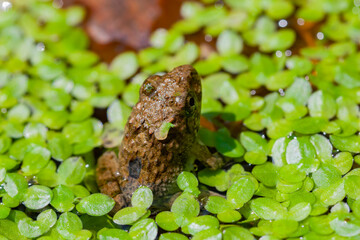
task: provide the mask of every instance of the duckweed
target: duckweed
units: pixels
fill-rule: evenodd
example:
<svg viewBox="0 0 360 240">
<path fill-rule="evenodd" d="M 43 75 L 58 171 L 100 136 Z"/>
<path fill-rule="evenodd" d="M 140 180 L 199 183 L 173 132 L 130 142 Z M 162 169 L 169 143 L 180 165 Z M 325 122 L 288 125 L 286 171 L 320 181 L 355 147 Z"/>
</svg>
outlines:
<svg viewBox="0 0 360 240">
<path fill-rule="evenodd" d="M 183 2 L 180 11 L 182 17 L 170 29 L 155 29 L 150 39 L 150 46 L 137 52 L 120 53 L 110 64 L 103 63 L 97 55 L 89 50 L 89 39 L 79 26 L 86 15 L 83 8 L 75 6 L 64 9 L 55 8 L 51 1 L 28 0 L 24 1 L 3 1 L 0 7 L 0 136 L 0 239 L 161 239 L 291 239 L 355 239 L 360 233 L 360 156 L 359 118 L 360 88 L 360 56 L 356 51 L 359 41 L 359 4 L 355 1 L 338 1 L 328 0 L 303 2 L 278 0 L 264 1 L 208 0 Z M 176 178 L 180 193 L 169 200 L 172 204 L 168 211 L 155 210 L 153 204 L 158 200 L 145 185 L 132 194 L 131 205 L 109 216 L 115 203 L 113 199 L 97 192 L 94 174 L 99 148 L 113 148 L 120 144 L 125 123 L 139 95 L 138 91 L 145 78 L 152 74 L 167 71 L 181 64 L 192 64 L 203 78 L 202 116 L 205 120 L 199 131 L 199 140 L 226 160 L 224 169 L 210 170 L 195 161 L 197 168 L 182 173 Z M 190 34 L 203 34 L 213 42 L 199 45 L 188 40 Z M 162 140 L 172 126 L 165 122 L 162 131 L 158 136 Z M 106 122 L 99 113 L 99 109 L 104 109 Z"/>
</svg>

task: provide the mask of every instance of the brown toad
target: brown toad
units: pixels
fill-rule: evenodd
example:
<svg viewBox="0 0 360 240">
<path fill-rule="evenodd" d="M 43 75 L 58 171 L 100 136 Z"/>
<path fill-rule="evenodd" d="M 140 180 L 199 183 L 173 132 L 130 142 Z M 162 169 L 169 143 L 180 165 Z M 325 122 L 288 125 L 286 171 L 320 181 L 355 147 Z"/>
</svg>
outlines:
<svg viewBox="0 0 360 240">
<path fill-rule="evenodd" d="M 201 80 L 195 69 L 189 65 L 183 65 L 162 76 L 155 75 L 146 79 L 141 88 L 139 101 L 134 107 L 126 125 L 124 137 L 120 146 L 118 156 L 113 152 L 106 152 L 99 158 L 96 172 L 97 182 L 101 192 L 114 198 L 117 203 L 113 210 L 113 213 L 130 203 L 132 193 L 140 186 L 147 186 L 153 191 L 155 200 L 161 202 L 166 198 L 179 191 L 176 185 L 176 176 L 188 167 L 194 159 L 198 159 L 208 167 L 215 169 L 222 165 L 222 159 L 211 154 L 206 146 L 200 144 L 197 140 L 197 133 L 200 125 L 201 99 Z M 160 132 L 167 123 L 171 123 L 172 127 L 165 134 Z"/>
</svg>

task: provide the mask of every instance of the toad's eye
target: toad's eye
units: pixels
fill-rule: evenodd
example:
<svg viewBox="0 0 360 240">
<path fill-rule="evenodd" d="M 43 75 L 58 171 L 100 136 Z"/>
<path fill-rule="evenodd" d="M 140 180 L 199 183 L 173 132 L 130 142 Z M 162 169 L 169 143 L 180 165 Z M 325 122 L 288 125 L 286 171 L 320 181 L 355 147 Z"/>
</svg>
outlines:
<svg viewBox="0 0 360 240">
<path fill-rule="evenodd" d="M 155 89 L 155 87 L 150 83 L 146 83 L 144 86 L 143 90 L 146 95 L 150 95 Z"/>
</svg>

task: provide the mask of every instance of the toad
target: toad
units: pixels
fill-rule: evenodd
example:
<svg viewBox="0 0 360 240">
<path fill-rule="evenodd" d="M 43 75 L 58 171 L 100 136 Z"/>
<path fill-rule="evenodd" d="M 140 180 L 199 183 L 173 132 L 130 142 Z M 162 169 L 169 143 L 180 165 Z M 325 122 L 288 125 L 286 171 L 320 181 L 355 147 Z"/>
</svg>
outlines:
<svg viewBox="0 0 360 240">
<path fill-rule="evenodd" d="M 112 213 L 130 204 L 132 193 L 140 186 L 147 186 L 154 192 L 154 203 L 170 197 L 179 190 L 176 184 L 176 179 L 179 174 L 193 165 L 194 158 L 198 160 L 211 169 L 216 169 L 222 166 L 223 162 L 221 157 L 211 154 L 207 147 L 198 142 L 197 135 L 200 123 L 201 101 L 201 80 L 195 69 L 189 65 L 183 65 L 162 76 L 154 75 L 146 79 L 140 89 L 139 101 L 133 108 L 124 130 L 124 137 L 118 149 L 118 155 L 113 151 L 105 152 L 98 160 L 96 171 L 96 180 L 101 192 L 112 197 L 117 202 Z"/>
</svg>

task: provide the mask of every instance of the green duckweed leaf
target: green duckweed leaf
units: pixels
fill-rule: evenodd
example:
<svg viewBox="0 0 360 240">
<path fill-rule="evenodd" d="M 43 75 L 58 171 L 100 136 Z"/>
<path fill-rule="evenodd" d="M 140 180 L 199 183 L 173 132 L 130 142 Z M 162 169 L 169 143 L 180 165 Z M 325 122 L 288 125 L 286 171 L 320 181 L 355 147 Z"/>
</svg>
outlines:
<svg viewBox="0 0 360 240">
<path fill-rule="evenodd" d="M 309 97 L 308 101 L 309 115 L 313 117 L 322 117 L 328 119 L 329 119 L 335 116 L 336 112 L 336 103 L 333 97 L 330 95 L 320 90 L 315 92 Z"/>
<path fill-rule="evenodd" d="M 116 224 L 123 225 L 129 225 L 133 224 L 148 212 L 147 211 L 145 208 L 139 207 L 128 207 L 124 208 L 119 211 L 114 215 L 113 220 Z"/>
<path fill-rule="evenodd" d="M 251 199 L 255 191 L 256 190 L 255 185 L 251 179 L 244 177 L 245 178 L 241 178 L 237 181 L 231 185 L 226 194 L 227 200 L 233 204 L 235 208 L 239 208 L 241 207 L 247 202 Z"/>
<path fill-rule="evenodd" d="M 126 105 L 122 102 L 118 100 L 115 100 L 109 107 L 107 111 L 107 117 L 110 123 L 114 124 L 117 126 L 123 127 L 125 124 L 131 112 L 131 109 Z"/>
<path fill-rule="evenodd" d="M 30 114 L 30 109 L 24 104 L 19 104 L 10 109 L 7 115 L 8 120 L 12 122 L 16 122 L 23 123 L 29 118 Z"/>
<path fill-rule="evenodd" d="M 351 153 L 347 152 L 339 152 L 333 159 L 334 165 L 341 173 L 343 175 L 350 171 L 352 167 L 353 163 L 353 158 Z"/>
<path fill-rule="evenodd" d="M 88 51 L 75 51 L 71 53 L 70 53 L 68 57 L 69 62 L 75 67 L 90 67 L 97 62 L 99 57 L 95 53 Z"/>
<path fill-rule="evenodd" d="M 223 239 L 226 240 L 238 239 L 247 240 L 253 240 L 254 238 L 250 231 L 244 228 L 236 226 L 230 226 L 232 227 L 225 228 L 223 232 Z M 261 239 L 264 240 L 266 239 Z"/>
<path fill-rule="evenodd" d="M 209 196 L 209 197 L 205 205 L 205 209 L 210 212 L 214 214 L 218 214 L 222 212 L 233 209 L 233 205 L 226 199 L 222 197 L 218 196 Z"/>
<path fill-rule="evenodd" d="M 45 101 L 46 103 L 52 110 L 57 111 L 62 111 L 66 109 L 69 105 L 71 101 L 71 98 L 69 94 L 63 90 L 61 89 L 52 89 L 47 92 L 45 96 Z"/>
<path fill-rule="evenodd" d="M 351 136 L 347 137 L 344 137 L 332 135 L 330 136 L 330 140 L 334 147 L 340 150 L 341 151 L 346 151 L 356 153 L 360 153 L 360 136 L 356 135 Z"/>
<path fill-rule="evenodd" d="M 192 173 L 185 171 L 180 174 L 179 175 L 177 179 L 177 183 L 180 189 L 184 191 L 185 189 L 190 188 L 196 188 L 198 185 L 198 181 L 196 177 Z"/>
<path fill-rule="evenodd" d="M 253 200 L 252 199 L 250 206 L 253 211 L 260 217 L 266 220 L 281 219 L 286 216 L 287 212 L 287 209 L 278 202 L 272 199 L 266 198 L 258 198 Z"/>
<path fill-rule="evenodd" d="M 280 0 L 276 1 L 271 2 L 271 3 L 266 10 L 266 14 L 270 17 L 274 19 L 279 19 L 286 18 L 290 16 L 294 10 L 294 6 L 291 2 Z"/>
<path fill-rule="evenodd" d="M 9 196 L 10 196 L 17 199 L 22 200 L 26 191 L 28 187 L 28 184 L 24 177 L 24 176 L 21 175 L 17 173 L 7 173 L 5 179 L 5 184 L 4 188 Z"/>
<path fill-rule="evenodd" d="M 286 160 L 288 164 L 298 164 L 301 160 L 306 159 L 314 159 L 316 154 L 315 149 L 311 143 L 310 144 L 309 138 L 305 137 L 300 137 L 292 140 L 288 143 L 286 150 Z"/>
<path fill-rule="evenodd" d="M 51 154 L 49 150 L 46 148 L 38 146 L 36 146 L 30 150 L 25 154 L 21 168 L 25 175 L 33 175 L 39 173 L 48 163 L 50 159 Z"/>
<path fill-rule="evenodd" d="M 282 166 L 286 161 L 286 154 L 285 156 L 287 146 L 290 141 L 288 138 L 283 137 L 278 139 L 274 142 L 274 143 L 272 147 L 271 154 L 274 166 Z"/>
<path fill-rule="evenodd" d="M 276 91 L 277 90 L 286 88 L 292 84 L 295 79 L 296 76 L 294 72 L 292 71 L 287 70 L 279 72 L 278 72 L 272 75 L 265 84 L 266 88 L 272 91 Z"/>
<path fill-rule="evenodd" d="M 115 58 L 113 60 L 110 66 L 110 70 L 114 73 L 117 74 L 120 79 L 125 80 L 132 76 L 134 74 L 135 74 L 138 68 L 138 63 L 137 56 L 132 52 L 126 52 L 119 55 Z"/>
<path fill-rule="evenodd" d="M 221 55 L 224 55 L 237 54 L 241 52 L 243 48 L 243 41 L 241 37 L 236 32 L 229 30 L 225 30 L 220 34 L 216 43 L 217 50 L 218 50 Z"/>
<path fill-rule="evenodd" d="M 330 221 L 331 221 L 330 217 L 326 215 L 321 215 L 323 216 L 311 217 L 309 219 L 309 224 L 312 230 L 317 233 L 323 235 L 327 235 L 332 233 L 333 231 L 333 230 L 330 226 Z"/>
<path fill-rule="evenodd" d="M 339 235 L 341 236 L 348 237 L 357 236 L 360 232 L 360 220 L 355 218 L 352 216 L 348 214 L 344 214 L 344 215 L 338 217 L 332 220 L 330 223 L 331 228 Z"/>
<path fill-rule="evenodd" d="M 10 239 L 11 240 L 27 240 L 28 238 L 22 235 L 19 230 L 17 226 L 17 224 L 12 221 L 5 219 L 0 219 L 0 229 L 1 235 L 5 237 L 5 239 L 4 240 Z"/>
<path fill-rule="evenodd" d="M 298 227 L 298 222 L 294 220 L 286 219 L 280 219 L 273 222 L 272 223 L 272 228 L 275 236 L 277 236 L 281 238 L 285 238 L 289 236 L 293 233 L 295 232 Z"/>
<path fill-rule="evenodd" d="M 4 134 L 0 136 L 0 154 L 2 154 L 6 152 L 9 148 L 10 147 L 12 142 L 11 138 L 10 138 Z"/>
<path fill-rule="evenodd" d="M 307 218 L 309 215 L 311 211 L 311 204 L 307 202 L 300 202 L 289 209 L 288 217 L 293 220 L 298 221 L 298 222 L 303 220 Z"/>
<path fill-rule="evenodd" d="M 56 229 L 63 238 L 68 239 L 74 239 L 78 233 L 82 230 L 83 225 L 79 217 L 75 214 L 70 212 L 66 212 L 66 213 L 61 214 L 55 226 Z"/>
<path fill-rule="evenodd" d="M 71 190 L 71 189 L 64 185 L 58 185 L 60 186 L 56 186 L 52 191 L 53 191 L 53 197 L 50 203 L 57 211 L 62 212 L 66 212 L 71 211 L 74 207 L 75 205 L 73 204 L 75 197 L 75 196 Z"/>
<path fill-rule="evenodd" d="M 210 228 L 205 230 L 204 230 L 194 235 L 193 240 L 206 240 L 206 239 L 221 240 L 222 238 L 222 234 L 218 229 L 214 228 Z"/>
<path fill-rule="evenodd" d="M 253 168 L 252 173 L 254 177 L 266 186 L 271 187 L 272 187 L 276 186 L 277 178 L 278 178 L 277 171 L 275 165 L 269 162 L 267 162 L 261 165 L 257 165 Z"/>
<path fill-rule="evenodd" d="M 307 102 L 309 97 L 310 97 L 312 89 L 310 83 L 306 80 L 303 78 L 297 78 L 291 86 L 286 90 L 285 97 L 288 98 L 293 99 L 297 104 L 301 105 L 305 105 Z"/>
<path fill-rule="evenodd" d="M 204 169 L 200 171 L 199 170 L 198 177 L 199 181 L 204 184 L 212 187 L 216 187 L 219 191 L 224 191 L 228 188 L 230 183 L 228 174 L 223 170 L 222 169 L 216 170 Z"/>
<path fill-rule="evenodd" d="M 302 182 L 306 177 L 306 173 L 300 170 L 298 166 L 293 164 L 283 165 L 279 170 L 279 178 L 284 181 L 288 183 L 295 183 Z"/>
<path fill-rule="evenodd" d="M 257 151 L 248 151 L 250 152 L 246 152 L 244 156 L 245 161 L 249 163 L 250 164 L 257 165 L 265 163 L 267 161 L 267 157 L 265 153 Z"/>
<path fill-rule="evenodd" d="M 20 162 L 17 161 L 6 155 L 0 155 L 0 167 L 5 169 L 7 170 L 11 170 L 15 168 L 15 167 L 19 165 Z"/>
<path fill-rule="evenodd" d="M 131 199 L 131 203 L 133 207 L 137 207 L 147 209 L 150 207 L 153 201 L 153 194 L 151 190 L 147 187 L 145 186 L 141 186 L 143 187 L 139 187 L 133 194 Z"/>
<path fill-rule="evenodd" d="M 332 152 L 333 148 L 328 138 L 324 137 L 323 135 L 317 134 L 310 137 L 310 141 L 313 145 L 315 148 L 317 157 L 323 162 L 328 162 L 332 157 Z"/>
<path fill-rule="evenodd" d="M 49 150 L 51 151 L 51 157 L 59 161 L 63 161 L 70 157 L 72 153 L 72 147 L 71 145 L 62 134 L 54 134 L 48 141 Z"/>
<path fill-rule="evenodd" d="M 318 187 L 326 188 L 330 186 L 331 184 L 332 183 L 337 181 L 340 180 L 341 176 L 341 174 L 339 170 L 335 167 L 329 164 L 322 164 L 319 169 L 312 174 L 312 177 L 315 183 Z"/>
<path fill-rule="evenodd" d="M 224 129 L 223 130 L 219 130 L 216 132 L 215 139 L 215 146 L 218 151 L 225 156 L 234 158 L 237 157 L 241 157 L 244 153 L 244 149 L 239 142 L 231 137 L 228 132 Z"/>
<path fill-rule="evenodd" d="M 5 181 L 6 173 L 6 169 L 4 168 L 0 168 L 0 183 L 3 183 L 4 179 Z"/>
<path fill-rule="evenodd" d="M 184 44 L 184 36 L 179 33 L 179 32 L 170 30 L 166 36 L 165 39 L 163 49 L 166 51 L 173 53 L 179 50 Z"/>
<path fill-rule="evenodd" d="M 68 120 L 68 116 L 69 116 L 68 112 L 64 111 L 47 111 L 45 112 L 44 112 L 41 118 L 42 119 L 42 123 L 49 128 L 56 130 L 58 130 L 62 128 L 66 123 Z"/>
<path fill-rule="evenodd" d="M 110 197 L 106 195 L 99 193 L 95 193 L 84 198 L 76 205 L 76 209 L 81 213 L 85 213 L 91 216 L 101 216 L 106 214 L 111 211 L 115 204 L 115 201 Z"/>
<path fill-rule="evenodd" d="M 334 205 L 345 198 L 346 193 L 345 195 L 344 183 L 343 179 L 340 180 L 333 183 L 322 192 L 320 196 L 320 200 L 327 205 Z"/>
<path fill-rule="evenodd" d="M 166 211 L 164 211 L 157 214 L 155 220 L 159 227 L 167 231 L 174 231 L 178 229 L 179 227 L 179 226 L 175 221 L 175 214 L 172 212 Z"/>
<path fill-rule="evenodd" d="M 44 125 L 40 123 L 28 123 L 25 127 L 23 133 L 25 138 L 33 138 L 40 137 L 44 139 L 48 136 L 47 135 L 48 130 L 45 125 Z"/>
<path fill-rule="evenodd" d="M 322 129 L 326 126 L 327 122 L 327 120 L 323 118 L 313 117 L 307 117 L 293 121 L 293 127 L 294 131 L 304 134 L 314 134 L 322 131 Z"/>
<path fill-rule="evenodd" d="M 153 219 L 148 219 L 148 218 L 139 221 L 132 226 L 129 231 L 129 235 L 135 240 L 145 239 L 152 240 L 156 239 L 158 231 L 157 225 Z"/>
<path fill-rule="evenodd" d="M 198 215 L 200 211 L 200 205 L 192 194 L 185 192 L 178 196 L 174 202 L 171 207 L 171 213 L 172 211 L 175 215 L 175 220 L 177 224 L 181 226 L 185 223 L 187 223 L 189 219 Z"/>
<path fill-rule="evenodd" d="M 42 235 L 43 233 L 43 232 L 38 222 L 34 221 L 30 218 L 26 217 L 26 218 L 20 220 L 18 224 L 18 227 L 21 234 L 27 237 L 32 238 L 38 237 Z"/>
<path fill-rule="evenodd" d="M 360 184 L 359 186 L 360 180 L 360 176 L 354 175 L 350 175 L 345 178 L 345 191 L 348 197 L 352 198 L 356 200 L 360 198 Z"/>
<path fill-rule="evenodd" d="M 97 232 L 97 238 L 100 240 L 110 240 L 108 239 L 117 240 L 130 240 L 132 239 L 126 231 L 119 229 L 110 229 L 104 228 Z"/>
<path fill-rule="evenodd" d="M 214 55 L 211 56 L 205 60 L 201 60 L 195 63 L 194 66 L 194 67 L 201 76 L 206 75 L 207 75 L 218 72 L 221 68 L 221 58 L 218 57 L 220 56 Z"/>
<path fill-rule="evenodd" d="M 247 59 L 244 56 L 240 55 L 231 55 L 227 56 L 224 56 L 221 63 L 223 68 L 224 69 L 228 72 L 233 74 L 237 74 L 245 71 L 249 68 L 249 64 Z"/>
<path fill-rule="evenodd" d="M 34 185 L 27 189 L 27 190 L 25 194 L 25 199 L 24 204 L 27 208 L 36 210 L 41 209 L 45 207 L 51 202 L 53 195 L 53 193 L 50 188 L 40 185 Z"/>
<path fill-rule="evenodd" d="M 296 75 L 302 76 L 309 73 L 312 69 L 313 67 L 311 61 L 305 58 L 304 58 L 297 56 L 292 56 L 286 60 L 286 67 L 296 73 L 298 74 Z"/>
<path fill-rule="evenodd" d="M 217 215 L 217 219 L 218 217 L 219 221 L 226 223 L 232 223 L 240 220 L 241 219 L 241 215 L 238 211 L 234 210 L 228 210 L 221 212 L 218 214 Z"/>
<path fill-rule="evenodd" d="M 67 185 L 74 185 L 78 184 L 82 182 L 85 176 L 85 170 L 86 172 L 85 163 L 80 157 L 71 157 L 66 160 L 60 164 L 57 171 L 59 176 L 59 180 L 61 184 Z"/>
<path fill-rule="evenodd" d="M 157 129 L 155 131 L 155 135 L 156 139 L 161 140 L 165 140 L 167 138 L 169 131 L 173 126 L 174 128 L 174 124 L 173 124 L 169 122 L 163 122 L 161 126 Z"/>
<path fill-rule="evenodd" d="M 219 228 L 219 223 L 218 219 L 212 216 L 208 215 L 203 215 L 205 216 L 199 216 L 194 218 L 189 221 L 188 225 L 182 228 L 182 231 L 189 234 L 194 235 L 202 231 L 207 229 L 214 228 L 216 229 Z"/>
<path fill-rule="evenodd" d="M 352 204 L 351 209 L 355 216 L 358 218 L 360 217 L 360 200 L 357 200 Z"/>
<path fill-rule="evenodd" d="M 253 132 L 248 131 L 246 132 L 242 132 L 240 135 L 240 141 L 241 143 L 247 151 L 261 151 L 265 153 L 267 152 L 267 143 L 266 139 L 262 138 L 260 135 Z"/>
<path fill-rule="evenodd" d="M 185 236 L 179 233 L 163 233 L 165 234 L 161 234 L 159 240 L 186 240 L 189 239 Z"/>
<path fill-rule="evenodd" d="M 292 46 L 295 40 L 296 36 L 295 32 L 293 30 L 287 29 L 283 29 L 285 30 L 280 30 L 268 36 L 268 37 L 260 46 L 260 50 L 266 52 L 270 52 L 278 50 L 285 50 Z"/>
<path fill-rule="evenodd" d="M 4 205 L 0 205 L 0 219 L 4 219 L 7 218 L 10 213 L 11 208 L 8 207 Z"/>
</svg>

